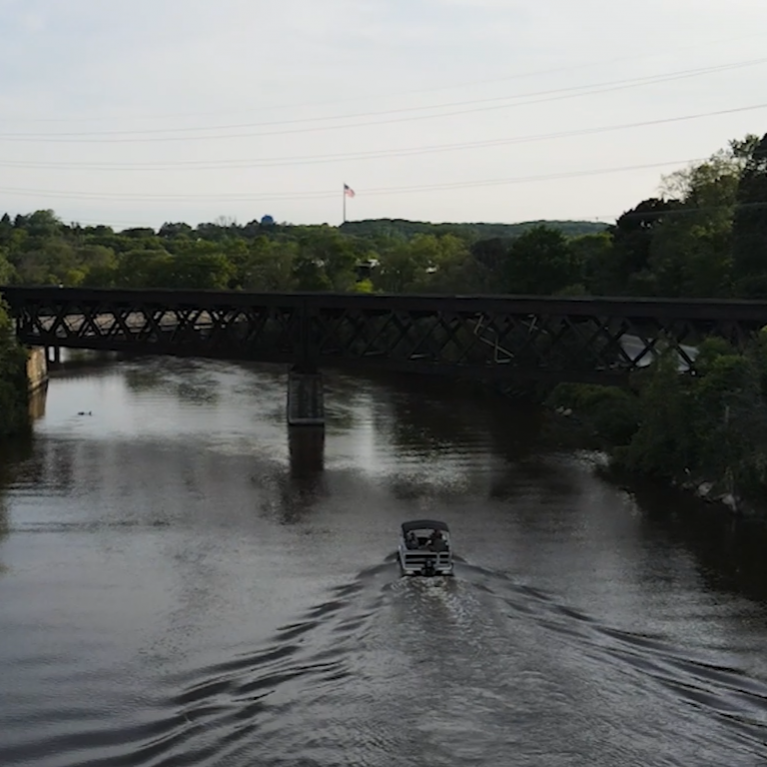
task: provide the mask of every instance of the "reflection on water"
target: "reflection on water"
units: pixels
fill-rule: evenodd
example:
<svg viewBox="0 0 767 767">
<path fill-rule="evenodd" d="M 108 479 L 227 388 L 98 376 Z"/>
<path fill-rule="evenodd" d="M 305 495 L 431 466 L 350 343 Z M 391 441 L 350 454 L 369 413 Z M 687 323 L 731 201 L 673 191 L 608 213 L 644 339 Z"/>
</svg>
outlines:
<svg viewBox="0 0 767 767">
<path fill-rule="evenodd" d="M 7 503 L 4 497 L 0 496 L 0 539 L 6 536 L 8 532 L 8 508 Z M 2 567 L 1 562 L 0 567 Z"/>
<path fill-rule="evenodd" d="M 626 490 L 598 475 L 598 456 L 559 452 L 546 444 L 540 411 L 473 396 L 445 381 L 326 374 L 327 429 L 288 429 L 285 424 L 285 372 L 282 368 L 193 360 L 112 360 L 105 364 L 84 357 L 55 371 L 33 438 L 0 449 L 0 679 L 0 764 L 35 767 L 187 765 L 548 765 L 755 765 L 767 755 L 767 613 L 764 529 L 718 515 L 686 497 L 643 484 Z M 399 578 L 393 555 L 401 520 L 432 515 L 451 524 L 460 558 L 454 579 Z"/>
<path fill-rule="evenodd" d="M 46 384 L 31 392 L 29 398 L 29 410 L 30 418 L 34 421 L 41 419 L 45 416 L 45 412 L 47 397 L 47 391 L 48 385 Z"/>
<path fill-rule="evenodd" d="M 632 492 L 644 511 L 651 533 L 668 539 L 685 548 L 695 557 L 700 575 L 712 591 L 722 591 L 734 596 L 743 596 L 761 603 L 767 603 L 767 559 L 764 555 L 767 534 L 763 520 L 737 517 L 717 506 L 703 503 L 684 492 L 670 490 L 662 485 L 649 482 L 639 483 L 629 480 Z"/>
<path fill-rule="evenodd" d="M 324 464 L 325 430 L 319 427 L 306 426 L 288 428 L 290 475 L 293 480 L 298 483 L 306 479 L 314 479 L 323 473 Z"/>
</svg>

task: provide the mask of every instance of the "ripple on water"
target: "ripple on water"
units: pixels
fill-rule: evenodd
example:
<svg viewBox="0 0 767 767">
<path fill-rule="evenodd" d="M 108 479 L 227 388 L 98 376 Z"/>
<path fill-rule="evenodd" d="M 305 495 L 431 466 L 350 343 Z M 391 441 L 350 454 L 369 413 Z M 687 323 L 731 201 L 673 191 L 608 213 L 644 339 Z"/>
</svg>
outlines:
<svg viewBox="0 0 767 767">
<path fill-rule="evenodd" d="M 111 377 L 51 388 L 50 418 L 40 425 L 32 457 L 21 464 L 3 512 L 7 534 L 0 546 L 0 763 L 22 767 L 312 765 L 525 765 L 611 767 L 618 765 L 756 764 L 766 756 L 767 691 L 762 676 L 740 667 L 763 651 L 746 646 L 745 608 L 707 583 L 708 552 L 654 524 L 637 504 L 593 477 L 584 457 L 539 454 L 525 414 L 502 411 L 434 389 L 426 394 L 329 374 L 328 425 L 320 465 L 290 464 L 291 447 L 283 426 L 284 374 L 245 372 L 233 365 L 163 361 L 128 363 Z M 463 554 L 453 579 L 399 578 L 390 550 L 402 518 L 433 515 L 450 521 Z M 753 601 L 749 636 L 765 639 Z M 86 407 L 99 415 L 74 424 L 70 412 Z"/>
</svg>

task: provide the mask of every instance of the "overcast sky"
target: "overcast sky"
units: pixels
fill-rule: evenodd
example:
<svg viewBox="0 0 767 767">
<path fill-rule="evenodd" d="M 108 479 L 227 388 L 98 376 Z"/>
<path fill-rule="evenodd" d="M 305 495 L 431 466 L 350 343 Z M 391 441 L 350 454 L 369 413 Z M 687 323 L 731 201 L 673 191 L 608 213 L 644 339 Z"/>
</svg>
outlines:
<svg viewBox="0 0 767 767">
<path fill-rule="evenodd" d="M 23 212 L 52 207 L 65 221 L 158 226 L 167 221 L 207 222 L 223 215 L 244 223 L 267 214 L 291 223 L 341 223 L 343 182 L 357 192 L 347 205 L 349 219 L 392 217 L 434 221 L 514 222 L 537 219 L 611 219 L 657 191 L 662 175 L 726 146 L 728 139 L 767 132 L 767 1 L 755 0 L 399 0 L 0 0 L 0 211 Z"/>
</svg>

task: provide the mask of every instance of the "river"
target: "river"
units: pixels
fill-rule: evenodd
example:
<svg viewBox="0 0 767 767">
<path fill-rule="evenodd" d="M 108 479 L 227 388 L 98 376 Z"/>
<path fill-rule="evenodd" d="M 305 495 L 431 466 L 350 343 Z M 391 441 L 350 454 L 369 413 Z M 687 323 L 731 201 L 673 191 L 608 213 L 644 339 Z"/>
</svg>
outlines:
<svg viewBox="0 0 767 767">
<path fill-rule="evenodd" d="M 533 766 L 759 765 L 767 759 L 767 537 L 762 529 L 660 488 L 622 487 L 600 475 L 598 455 L 558 448 L 535 408 L 459 392 L 445 381 L 326 375 L 327 426 L 323 440 L 306 431 L 290 440 L 284 420 L 285 373 L 282 369 L 197 360 L 153 359 L 67 365 L 53 377 L 31 442 L 3 446 L 0 466 L 0 763 L 4 767 L 296 766 L 433 767 L 452 765 Z M 393 558 L 400 521 L 416 517 L 438 517 L 450 523 L 459 560 L 453 579 L 400 578 Z"/>
</svg>

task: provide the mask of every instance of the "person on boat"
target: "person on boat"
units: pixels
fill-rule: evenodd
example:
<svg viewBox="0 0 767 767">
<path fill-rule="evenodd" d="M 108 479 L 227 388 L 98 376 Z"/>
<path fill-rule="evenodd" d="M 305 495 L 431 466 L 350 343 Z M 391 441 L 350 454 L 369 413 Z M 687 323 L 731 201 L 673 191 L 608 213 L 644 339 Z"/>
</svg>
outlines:
<svg viewBox="0 0 767 767">
<path fill-rule="evenodd" d="M 406 547 L 409 549 L 417 549 L 419 545 L 418 540 L 414 532 L 410 531 L 407 536 L 406 541 Z"/>
<path fill-rule="evenodd" d="M 436 551 L 443 551 L 447 549 L 447 545 L 441 530 L 434 529 L 431 534 L 428 541 L 430 549 Z"/>
</svg>

